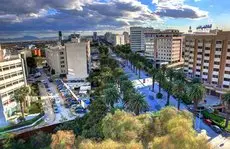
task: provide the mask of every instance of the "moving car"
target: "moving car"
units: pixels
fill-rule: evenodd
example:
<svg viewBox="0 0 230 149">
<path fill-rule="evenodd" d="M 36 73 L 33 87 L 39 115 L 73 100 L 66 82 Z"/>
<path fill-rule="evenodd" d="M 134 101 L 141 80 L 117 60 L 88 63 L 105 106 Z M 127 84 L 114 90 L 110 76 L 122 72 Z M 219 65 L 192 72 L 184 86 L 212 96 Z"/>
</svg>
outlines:
<svg viewBox="0 0 230 149">
<path fill-rule="evenodd" d="M 212 121 L 209 119 L 204 119 L 204 122 L 208 125 L 212 125 Z"/>
</svg>

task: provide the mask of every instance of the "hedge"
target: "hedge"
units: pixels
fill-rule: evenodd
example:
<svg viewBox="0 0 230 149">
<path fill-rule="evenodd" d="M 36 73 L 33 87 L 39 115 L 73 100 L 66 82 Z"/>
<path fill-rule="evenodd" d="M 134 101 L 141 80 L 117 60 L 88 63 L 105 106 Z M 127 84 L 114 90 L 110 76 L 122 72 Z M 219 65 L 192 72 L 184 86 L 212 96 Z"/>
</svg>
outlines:
<svg viewBox="0 0 230 149">
<path fill-rule="evenodd" d="M 21 122 L 17 124 L 4 127 L 2 127 L 0 128 L 0 132 L 8 131 L 9 130 L 19 128 L 24 126 L 31 125 L 32 124 L 44 115 L 44 112 L 41 113 L 32 119 L 25 121 Z"/>
<path fill-rule="evenodd" d="M 225 126 L 225 122 L 226 122 L 225 118 L 216 114 L 212 113 L 210 113 L 206 110 L 203 110 L 205 111 L 202 111 L 202 113 L 204 117 L 204 118 L 209 119 L 216 125 L 224 129 L 225 129 L 225 130 L 230 132 L 230 123 L 226 129 Z"/>
</svg>

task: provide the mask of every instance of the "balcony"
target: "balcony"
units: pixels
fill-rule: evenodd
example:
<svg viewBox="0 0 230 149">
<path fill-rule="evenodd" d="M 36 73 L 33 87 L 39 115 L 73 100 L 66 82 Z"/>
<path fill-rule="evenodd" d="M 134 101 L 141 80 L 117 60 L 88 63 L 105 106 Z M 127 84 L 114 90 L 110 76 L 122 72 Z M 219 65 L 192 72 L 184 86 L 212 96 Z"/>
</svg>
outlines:
<svg viewBox="0 0 230 149">
<path fill-rule="evenodd" d="M 9 82 L 10 82 L 24 78 L 24 76 L 23 75 L 19 75 L 17 76 L 16 76 L 3 80 L 0 81 L 0 84 L 5 84 Z"/>
</svg>

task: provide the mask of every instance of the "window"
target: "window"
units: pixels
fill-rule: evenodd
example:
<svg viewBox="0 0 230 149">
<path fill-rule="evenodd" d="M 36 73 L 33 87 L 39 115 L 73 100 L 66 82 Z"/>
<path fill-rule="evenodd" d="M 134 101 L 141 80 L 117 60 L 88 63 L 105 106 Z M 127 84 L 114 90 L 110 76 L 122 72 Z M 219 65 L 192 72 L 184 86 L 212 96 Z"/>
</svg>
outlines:
<svg viewBox="0 0 230 149">
<path fill-rule="evenodd" d="M 225 74 L 230 74 L 230 71 L 225 71 Z"/>
<path fill-rule="evenodd" d="M 212 84 L 217 84 L 217 82 L 213 81 L 212 80 Z"/>
<path fill-rule="evenodd" d="M 226 64 L 226 67 L 230 67 L 230 64 Z"/>
<path fill-rule="evenodd" d="M 61 65 L 61 68 L 64 68 L 65 66 L 66 65 Z"/>
<path fill-rule="evenodd" d="M 200 72 L 200 69 L 196 69 L 197 72 Z"/>
<path fill-rule="evenodd" d="M 210 50 L 210 47 L 205 47 L 205 50 Z"/>
<path fill-rule="evenodd" d="M 223 85 L 223 88 L 229 88 L 229 86 L 227 85 Z"/>
<path fill-rule="evenodd" d="M 230 56 L 227 56 L 227 60 L 229 60 L 230 58 Z"/>
<path fill-rule="evenodd" d="M 208 73 L 207 72 L 203 72 L 203 75 L 208 75 Z"/>
<path fill-rule="evenodd" d="M 5 88 L 5 86 L 0 86 L 0 90 Z"/>
<path fill-rule="evenodd" d="M 213 71 L 219 71 L 219 69 L 218 68 L 214 68 Z"/>
<path fill-rule="evenodd" d="M 222 44 L 222 41 L 216 41 L 216 44 Z"/>
<path fill-rule="evenodd" d="M 198 52 L 198 55 L 202 55 L 202 52 Z"/>
<path fill-rule="evenodd" d="M 209 57 L 209 54 L 205 54 L 205 56 Z"/>
<path fill-rule="evenodd" d="M 224 78 L 224 81 L 230 81 L 230 79 L 228 78 Z"/>
<path fill-rule="evenodd" d="M 218 78 L 218 75 L 213 75 L 213 78 Z"/>
<path fill-rule="evenodd" d="M 218 55 L 215 55 L 215 58 L 220 58 L 222 56 Z"/>
<path fill-rule="evenodd" d="M 64 59 L 64 57 L 60 57 L 60 59 Z"/>
<path fill-rule="evenodd" d="M 209 60 L 204 60 L 204 63 L 209 63 Z"/>
<path fill-rule="evenodd" d="M 223 49 L 219 48 L 216 48 L 216 51 L 221 51 Z"/>
<path fill-rule="evenodd" d="M 197 63 L 197 66 L 201 66 L 202 65 Z"/>
<path fill-rule="evenodd" d="M 5 67 L 4 66 L 3 71 L 8 70 L 9 70 L 9 67 Z"/>
<path fill-rule="evenodd" d="M 214 62 L 214 64 L 219 65 L 219 62 Z"/>
<path fill-rule="evenodd" d="M 60 55 L 63 55 L 64 53 L 65 52 L 60 52 Z"/>
<path fill-rule="evenodd" d="M 230 49 L 227 49 L 228 52 L 230 52 Z"/>
<path fill-rule="evenodd" d="M 208 66 L 205 66 L 202 68 L 207 69 L 208 69 Z"/>
</svg>

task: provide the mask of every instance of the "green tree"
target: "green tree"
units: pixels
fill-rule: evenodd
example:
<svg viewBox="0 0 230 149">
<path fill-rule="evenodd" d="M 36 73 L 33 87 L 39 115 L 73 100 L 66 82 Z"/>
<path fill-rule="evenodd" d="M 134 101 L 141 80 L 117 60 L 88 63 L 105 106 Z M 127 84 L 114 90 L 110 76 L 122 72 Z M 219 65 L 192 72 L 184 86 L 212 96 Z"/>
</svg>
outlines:
<svg viewBox="0 0 230 149">
<path fill-rule="evenodd" d="M 37 149 L 41 149 L 48 148 L 51 142 L 51 135 L 43 132 L 42 131 L 38 131 L 37 133 L 30 138 L 30 146 L 32 147 L 36 147 Z"/>
<path fill-rule="evenodd" d="M 121 82 L 121 87 L 120 85 L 121 89 L 121 92 L 125 94 L 126 94 L 126 91 L 131 90 L 133 90 L 133 83 L 129 80 L 124 80 L 126 81 Z"/>
<path fill-rule="evenodd" d="M 165 88 L 167 92 L 167 101 L 166 105 L 167 107 L 170 103 L 170 95 L 172 94 L 173 90 L 173 83 L 170 81 L 165 81 L 164 85 L 165 83 Z"/>
<path fill-rule="evenodd" d="M 162 87 L 164 80 L 165 82 L 165 76 L 163 71 L 161 70 L 159 70 L 156 75 L 156 80 L 158 81 L 159 85 L 159 93 L 161 93 L 161 85 Z"/>
<path fill-rule="evenodd" d="M 200 101 L 202 101 L 205 95 L 206 91 L 203 85 L 199 83 L 196 83 L 192 85 L 190 89 L 189 96 L 193 101 L 193 105 L 194 105 L 193 109 L 194 119 L 194 128 L 195 126 L 195 121 L 197 113 L 197 108 Z"/>
<path fill-rule="evenodd" d="M 113 108 L 114 107 L 114 103 L 116 103 L 117 102 L 119 98 L 119 94 L 117 88 L 114 86 L 110 88 L 106 88 L 104 91 L 104 99 L 106 104 Z"/>
<path fill-rule="evenodd" d="M 227 92 L 227 93 L 223 95 L 223 98 L 226 112 L 227 115 L 226 116 L 225 128 L 227 128 L 229 123 L 230 108 L 230 92 Z"/>
<path fill-rule="evenodd" d="M 138 93 L 133 93 L 129 94 L 129 99 L 126 105 L 127 109 L 133 112 L 137 115 L 138 115 L 142 112 L 146 111 L 148 109 L 148 105 L 146 101 L 145 100 L 144 96 Z"/>
<path fill-rule="evenodd" d="M 171 82 L 172 82 L 175 75 L 175 71 L 171 68 L 168 68 L 166 71 L 166 75 L 169 79 Z"/>
<path fill-rule="evenodd" d="M 152 77 L 152 90 L 154 93 L 155 82 L 158 71 L 158 69 L 154 67 L 151 69 L 149 69 L 148 73 L 149 71 L 149 73 Z"/>
<path fill-rule="evenodd" d="M 102 130 L 105 137 L 105 139 L 112 139 L 112 140 L 121 142 L 128 143 L 132 141 L 137 139 L 143 128 L 143 126 L 140 122 L 140 121 L 135 118 L 136 117 L 131 114 L 123 111 L 117 110 L 113 115 L 109 113 L 103 120 L 102 123 Z"/>
<path fill-rule="evenodd" d="M 177 109 L 180 110 L 180 107 L 181 99 L 183 96 L 185 89 L 185 83 L 183 81 L 179 80 L 177 82 L 176 80 L 175 87 L 173 89 L 174 94 L 175 94 L 178 99 Z"/>
<path fill-rule="evenodd" d="M 138 62 L 137 61 L 136 66 L 139 72 L 138 74 L 139 80 L 140 78 L 140 73 L 142 68 L 143 70 L 144 66 L 142 62 Z"/>
<path fill-rule="evenodd" d="M 29 93 L 29 88 L 26 86 L 20 88 L 16 90 L 15 91 L 13 97 L 13 99 L 17 101 L 18 102 L 19 102 L 22 115 L 23 119 L 25 117 L 24 113 L 25 109 L 25 106 L 26 98 Z"/>
<path fill-rule="evenodd" d="M 123 69 L 119 68 L 115 68 L 113 72 L 113 75 L 119 86 L 120 84 L 120 78 L 123 74 L 124 76 L 124 72 Z"/>
</svg>

